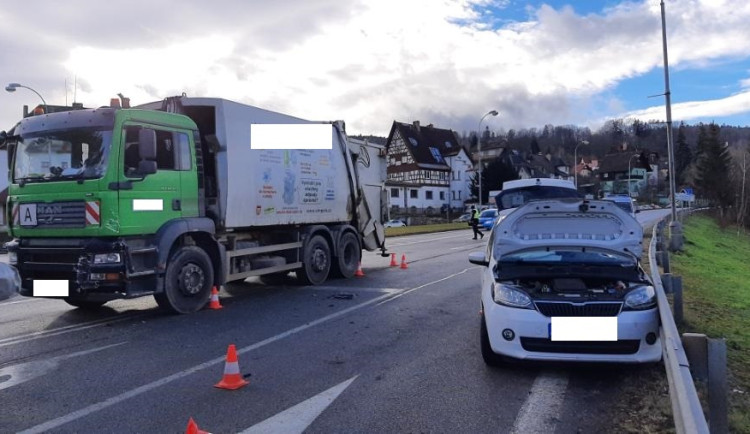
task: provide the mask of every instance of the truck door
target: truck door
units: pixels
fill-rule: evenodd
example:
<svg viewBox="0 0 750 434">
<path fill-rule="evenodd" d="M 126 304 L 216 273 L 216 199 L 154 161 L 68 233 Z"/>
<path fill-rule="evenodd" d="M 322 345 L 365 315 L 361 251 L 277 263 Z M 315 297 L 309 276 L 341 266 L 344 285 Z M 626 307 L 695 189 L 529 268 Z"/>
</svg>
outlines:
<svg viewBox="0 0 750 434">
<path fill-rule="evenodd" d="M 181 169 L 176 135 L 180 133 L 164 128 L 140 125 L 131 125 L 125 124 L 122 133 L 120 167 L 122 181 L 119 190 L 120 228 L 121 235 L 138 235 L 153 234 L 167 221 L 182 217 Z M 157 150 L 156 156 L 157 172 L 143 177 L 137 170 L 140 159 L 138 148 L 138 133 L 141 128 L 155 129 Z"/>
</svg>

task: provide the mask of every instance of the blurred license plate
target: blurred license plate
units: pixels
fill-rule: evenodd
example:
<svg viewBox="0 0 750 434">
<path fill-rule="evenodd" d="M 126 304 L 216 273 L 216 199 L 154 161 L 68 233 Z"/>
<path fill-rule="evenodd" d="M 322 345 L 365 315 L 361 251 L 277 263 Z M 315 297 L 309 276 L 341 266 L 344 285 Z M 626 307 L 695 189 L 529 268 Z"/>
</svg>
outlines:
<svg viewBox="0 0 750 434">
<path fill-rule="evenodd" d="M 552 341 L 617 341 L 617 317 L 552 317 L 549 326 L 549 336 Z"/>
</svg>

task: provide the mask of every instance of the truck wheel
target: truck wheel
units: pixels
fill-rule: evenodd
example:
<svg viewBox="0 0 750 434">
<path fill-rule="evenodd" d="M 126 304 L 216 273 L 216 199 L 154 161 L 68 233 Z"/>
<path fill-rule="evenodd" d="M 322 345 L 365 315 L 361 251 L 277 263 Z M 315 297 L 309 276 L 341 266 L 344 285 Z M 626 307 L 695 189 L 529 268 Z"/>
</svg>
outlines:
<svg viewBox="0 0 750 434">
<path fill-rule="evenodd" d="M 154 296 L 160 307 L 175 313 L 185 314 L 196 312 L 205 306 L 209 299 L 214 277 L 212 265 L 209 256 L 201 249 L 194 246 L 185 246 L 178 249 L 169 260 L 166 271 L 164 292 Z"/>
<path fill-rule="evenodd" d="M 297 271 L 298 278 L 302 284 L 309 285 L 318 285 L 322 283 L 327 279 L 331 266 L 331 255 L 330 248 L 326 240 L 321 235 L 315 235 L 308 240 L 304 248 L 302 261 L 303 265 L 301 269 Z"/>
<path fill-rule="evenodd" d="M 349 278 L 353 277 L 357 270 L 361 259 L 361 248 L 357 236 L 350 232 L 343 234 L 338 243 L 338 255 L 334 263 L 334 274 L 344 278 Z"/>
<path fill-rule="evenodd" d="M 95 310 L 103 306 L 107 301 L 94 301 L 77 298 L 65 297 L 64 301 L 70 305 L 84 310 Z"/>
</svg>

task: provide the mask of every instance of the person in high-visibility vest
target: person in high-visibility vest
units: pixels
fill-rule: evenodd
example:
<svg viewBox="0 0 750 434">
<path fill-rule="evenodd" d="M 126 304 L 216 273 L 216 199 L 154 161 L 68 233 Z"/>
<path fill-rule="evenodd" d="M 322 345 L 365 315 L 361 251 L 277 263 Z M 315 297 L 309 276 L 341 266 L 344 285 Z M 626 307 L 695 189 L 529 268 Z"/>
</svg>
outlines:
<svg viewBox="0 0 750 434">
<path fill-rule="evenodd" d="M 473 229 L 474 235 L 473 239 L 476 240 L 478 234 L 482 239 L 484 235 L 478 228 L 479 224 L 479 217 L 480 213 L 478 209 L 477 209 L 472 204 L 471 209 L 471 225 Z"/>
</svg>

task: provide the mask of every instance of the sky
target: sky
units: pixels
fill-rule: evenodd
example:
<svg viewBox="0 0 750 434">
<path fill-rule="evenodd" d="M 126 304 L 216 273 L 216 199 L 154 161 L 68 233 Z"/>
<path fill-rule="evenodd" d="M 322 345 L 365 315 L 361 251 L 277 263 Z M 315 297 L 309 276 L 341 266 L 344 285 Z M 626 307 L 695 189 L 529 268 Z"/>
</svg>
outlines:
<svg viewBox="0 0 750 434">
<path fill-rule="evenodd" d="M 106 105 L 121 92 L 135 105 L 178 95 L 224 98 L 312 120 L 345 120 L 348 134 L 387 135 L 393 121 L 429 123 L 461 133 L 477 130 L 481 118 L 492 109 L 500 113 L 481 122 L 494 131 L 542 127 L 546 124 L 600 127 L 607 119 L 622 118 L 661 121 L 666 120 L 663 57 L 660 1 L 572 0 L 527 1 L 505 0 L 261 0 L 141 0 L 94 2 L 87 0 L 16 2 L 12 8 L 0 8 L 1 84 L 18 83 L 33 88 L 51 105 L 71 104 L 75 100 L 90 108 Z M 745 0 L 665 0 L 673 122 L 750 125 L 750 3 Z M 35 106 L 42 101 L 34 92 L 19 87 L 15 92 L 0 92 L 0 129 L 9 129 L 21 118 L 23 105 Z"/>
</svg>

